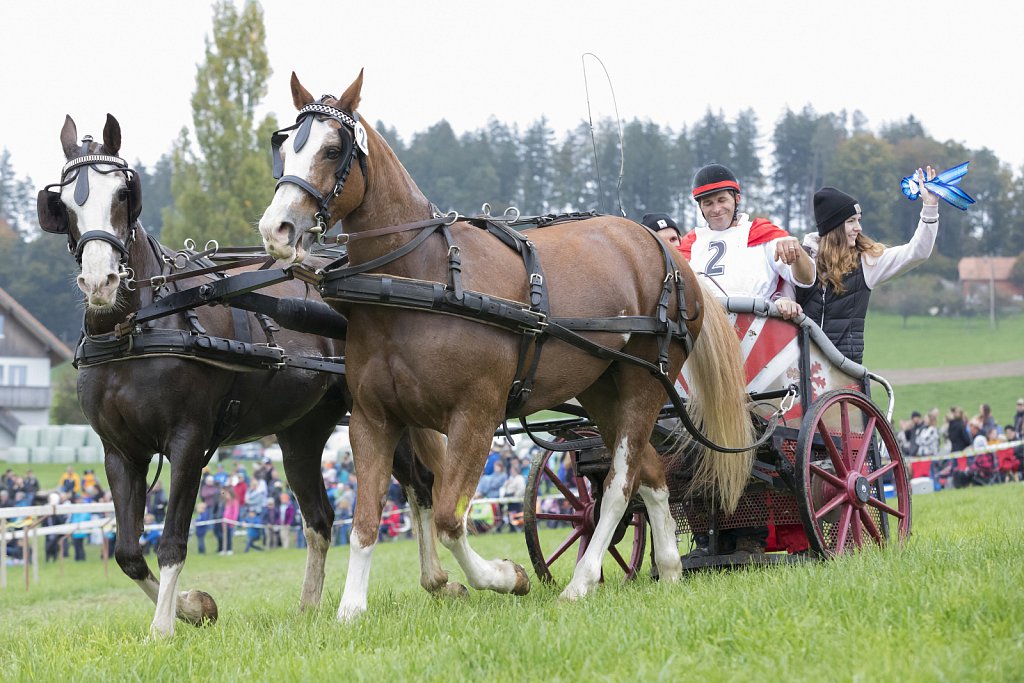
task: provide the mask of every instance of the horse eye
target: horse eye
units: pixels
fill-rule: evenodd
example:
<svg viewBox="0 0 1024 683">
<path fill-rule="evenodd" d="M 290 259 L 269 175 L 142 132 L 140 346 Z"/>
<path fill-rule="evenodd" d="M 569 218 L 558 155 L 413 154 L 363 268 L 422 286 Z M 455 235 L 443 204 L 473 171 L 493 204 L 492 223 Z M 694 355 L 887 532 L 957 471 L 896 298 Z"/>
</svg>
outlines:
<svg viewBox="0 0 1024 683">
<path fill-rule="evenodd" d="M 126 202 L 129 198 L 129 193 L 127 189 L 123 188 L 118 191 L 117 197 L 118 201 L 122 202 Z"/>
<path fill-rule="evenodd" d="M 341 149 L 337 147 L 328 147 L 325 152 L 325 156 L 327 159 L 334 160 L 340 158 L 341 153 Z"/>
</svg>

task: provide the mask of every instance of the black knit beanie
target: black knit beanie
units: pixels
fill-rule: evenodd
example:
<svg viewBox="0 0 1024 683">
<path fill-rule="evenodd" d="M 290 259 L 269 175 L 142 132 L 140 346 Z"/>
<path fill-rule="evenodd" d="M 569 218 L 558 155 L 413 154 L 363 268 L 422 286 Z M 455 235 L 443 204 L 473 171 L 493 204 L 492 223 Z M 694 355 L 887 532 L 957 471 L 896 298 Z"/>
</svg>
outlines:
<svg viewBox="0 0 1024 683">
<path fill-rule="evenodd" d="M 814 213 L 818 234 L 823 236 L 832 230 L 840 226 L 850 217 L 862 212 L 860 206 L 855 198 L 833 187 L 823 187 L 815 193 L 813 199 Z"/>
<path fill-rule="evenodd" d="M 656 232 L 662 229 L 669 228 L 675 230 L 678 234 L 682 234 L 675 221 L 667 213 L 650 213 L 644 215 L 641 221 L 642 224 Z"/>
</svg>

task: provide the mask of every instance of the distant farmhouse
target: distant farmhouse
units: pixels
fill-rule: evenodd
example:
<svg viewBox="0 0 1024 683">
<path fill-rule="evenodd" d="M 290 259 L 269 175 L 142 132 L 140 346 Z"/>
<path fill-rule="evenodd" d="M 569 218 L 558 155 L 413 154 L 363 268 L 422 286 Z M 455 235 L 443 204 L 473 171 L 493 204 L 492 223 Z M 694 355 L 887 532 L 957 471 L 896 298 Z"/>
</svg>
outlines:
<svg viewBox="0 0 1024 683">
<path fill-rule="evenodd" d="M 966 257 L 961 259 L 958 265 L 958 271 L 962 294 L 965 300 L 974 301 L 988 298 L 990 285 L 994 285 L 997 295 L 1019 301 L 1024 293 L 1021 289 L 1011 281 L 1011 273 L 1017 259 L 1013 257 Z"/>
<path fill-rule="evenodd" d="M 0 449 L 13 446 L 19 425 L 43 426 L 48 424 L 51 398 L 50 367 L 72 360 L 73 352 L 6 292 L 0 287 Z"/>
</svg>

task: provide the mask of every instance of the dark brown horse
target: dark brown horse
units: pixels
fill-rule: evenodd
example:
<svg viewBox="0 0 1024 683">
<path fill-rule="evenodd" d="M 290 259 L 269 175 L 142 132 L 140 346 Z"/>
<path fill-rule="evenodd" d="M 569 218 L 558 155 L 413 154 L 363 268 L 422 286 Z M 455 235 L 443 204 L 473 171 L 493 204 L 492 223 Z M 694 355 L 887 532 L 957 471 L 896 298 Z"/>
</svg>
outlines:
<svg viewBox="0 0 1024 683">
<path fill-rule="evenodd" d="M 185 559 L 190 522 L 208 453 L 218 442 L 237 443 L 276 433 L 282 448 L 285 473 L 300 505 L 309 549 L 300 601 L 302 608 L 319 604 L 322 594 L 325 558 L 332 536 L 333 510 L 325 490 L 320 469 L 323 446 L 351 403 L 344 377 L 305 369 L 269 370 L 232 362 L 158 354 L 80 367 L 78 396 L 89 422 L 103 440 L 106 472 L 115 507 L 118 530 L 115 552 L 117 563 L 157 605 L 150 631 L 156 635 L 172 635 L 176 617 L 195 624 L 217 619 L 217 605 L 207 593 L 195 590 L 177 593 L 177 580 Z M 82 266 L 76 282 L 87 298 L 86 332 L 100 338 L 152 299 L 152 290 L 129 285 L 161 274 L 165 255 L 174 256 L 149 237 L 137 220 L 142 198 L 134 173 L 117 157 L 122 143 L 119 123 L 108 114 L 101 144 L 87 139 L 80 143 L 74 121 L 67 116 L 60 138 L 67 161 L 58 192 L 42 191 L 39 200 L 39 220 L 44 231 L 67 234 L 70 248 Z M 430 529 L 430 474 L 417 467 L 406 443 L 395 458 L 395 474 L 406 484 L 416 525 L 427 528 L 420 536 L 424 587 L 458 593 L 462 586 L 448 584 L 436 556 Z M 155 452 L 166 457 L 171 467 L 171 484 L 164 529 L 157 551 L 159 581 L 150 571 L 139 543 L 143 523 L 148 469 Z M 240 319 L 221 306 L 195 309 L 195 323 L 180 314 L 159 320 L 160 328 L 190 331 L 198 324 L 211 336 L 236 339 L 242 322 L 258 336 L 261 326 L 251 313 Z M 343 341 L 284 330 L 274 333 L 275 340 L 292 355 L 319 358 L 342 355 Z M 266 290 L 276 297 L 309 297 L 305 285 L 291 281 Z M 441 448 L 440 435 L 413 431 L 414 446 L 425 451 Z M 232 399 L 240 401 L 228 435 L 223 433 L 223 404 Z M 197 276 L 180 282 L 183 288 L 209 281 Z"/>
<path fill-rule="evenodd" d="M 494 431 L 506 416 L 506 400 L 517 371 L 520 335 L 499 328 L 436 313 L 367 304 L 339 305 L 351 317 L 346 360 L 354 403 L 350 429 L 360 490 L 345 590 L 339 608 L 339 619 L 348 620 L 365 611 L 369 569 L 392 450 L 406 427 L 435 429 L 448 435 L 446 452 L 421 456 L 434 473 L 434 520 L 440 540 L 452 551 L 472 587 L 521 594 L 530 590 L 524 570 L 508 560 L 483 560 L 467 543 L 465 517 Z M 685 325 L 695 342 L 688 364 L 696 420 L 715 443 L 741 449 L 752 442 L 738 339 L 714 297 L 704 297 L 690 268 L 677 253 L 666 257 L 654 235 L 630 220 L 604 216 L 537 229 L 528 233 L 542 262 L 552 315 L 588 318 L 654 317 L 666 278 L 666 262 L 681 274 L 686 311 L 700 313 Z M 301 121 L 291 139 L 280 144 L 283 178 L 259 225 L 266 249 L 280 260 L 301 261 L 312 237 L 331 218 L 344 220 L 352 265 L 366 264 L 406 246 L 422 234 L 414 230 L 372 234 L 358 240 L 360 233 L 430 219 L 431 206 L 383 139 L 358 117 L 362 73 L 339 98 L 315 100 L 292 74 L 292 97 Z M 513 414 L 526 415 L 576 397 L 598 425 L 613 462 L 604 485 L 599 524 L 562 597 L 572 599 L 588 594 L 599 582 L 601 561 L 631 496 L 639 490 L 651 519 L 660 578 L 667 583 L 682 573 L 663 467 L 649 441 L 656 416 L 667 398 L 660 379 L 636 364 L 599 357 L 556 339 L 544 344 L 531 395 Z M 448 228 L 461 256 L 462 286 L 503 300 L 530 302 L 530 290 L 523 258 L 491 234 L 460 220 Z M 700 459 L 696 477 L 727 511 L 734 508 L 748 479 L 753 455 L 748 450 L 739 455 L 714 453 Z M 449 281 L 449 244 L 437 230 L 414 249 L 380 269 L 395 282 L 407 278 L 444 284 Z M 660 341 L 653 334 L 587 333 L 587 338 L 652 363 L 658 358 Z M 683 342 L 671 342 L 665 373 L 675 379 L 687 357 Z M 679 318 L 675 293 L 666 310 Z"/>
</svg>

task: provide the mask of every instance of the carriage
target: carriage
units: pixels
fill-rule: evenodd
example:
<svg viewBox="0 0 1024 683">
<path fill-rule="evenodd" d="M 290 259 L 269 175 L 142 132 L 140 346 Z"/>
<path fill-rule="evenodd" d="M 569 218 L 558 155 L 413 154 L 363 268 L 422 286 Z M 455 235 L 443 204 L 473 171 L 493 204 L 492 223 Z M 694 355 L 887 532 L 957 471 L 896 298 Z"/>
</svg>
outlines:
<svg viewBox="0 0 1024 683">
<path fill-rule="evenodd" d="M 351 432 L 361 501 L 356 508 L 345 588 L 338 620 L 351 621 L 367 609 L 369 564 L 380 521 L 380 503 L 393 471 L 407 485 L 419 534 L 422 585 L 429 593 L 460 595 L 467 589 L 450 581 L 436 554 L 437 541 L 459 561 L 470 587 L 517 595 L 528 593 L 531 582 L 523 567 L 504 559 L 484 560 L 466 540 L 466 511 L 496 426 L 519 416 L 525 431 L 547 430 L 549 452 L 566 453 L 571 475 L 553 476 L 547 452 L 532 469 L 526 512 L 530 553 L 542 579 L 550 578 L 549 567 L 578 540 L 574 577 L 561 593 L 566 600 L 582 598 L 598 586 L 607 550 L 628 576 L 637 574 L 649 529 L 658 576 L 665 583 L 681 577 L 678 533 L 697 532 L 711 537 L 705 564 L 720 562 L 715 540 L 722 531 L 743 526 L 771 526 L 774 546 L 801 552 L 795 527 L 802 527 L 807 550 L 826 557 L 875 541 L 884 544 L 894 519 L 900 540 L 910 532 L 909 493 L 905 466 L 887 420 L 866 395 L 869 372 L 843 358 L 810 321 L 796 327 L 773 317 L 765 301 L 730 299 L 731 321 L 683 260 L 645 226 L 591 213 L 523 219 L 516 214 L 471 217 L 440 213 L 425 199 L 385 141 L 358 117 L 362 74 L 338 99 L 326 95 L 317 102 L 292 74 L 297 123 L 273 134 L 275 198 L 259 222 L 265 249 L 272 259 L 223 278 L 196 255 L 168 253 L 135 222 L 141 208 L 137 178 L 116 151 L 120 148 L 120 127 L 109 115 L 102 146 L 85 137 L 80 146 L 70 116 L 60 137 L 67 159 L 57 190 L 39 193 L 40 223 L 44 230 L 67 235 L 69 249 L 83 268 L 78 280 L 103 335 L 85 335 L 81 358 L 99 369 L 84 401 L 100 423 L 119 525 L 128 530 L 142 524 L 137 492 L 154 451 L 173 462 L 172 520 L 158 548 L 159 581 L 150 572 L 130 532 L 118 535 L 117 562 L 158 605 L 151 629 L 156 635 L 172 634 L 175 617 L 194 623 L 216 620 L 216 603 L 202 591 L 176 592 L 201 467 L 226 435 L 284 430 L 285 468 L 300 500 L 310 549 L 300 602 L 304 608 L 320 603 L 330 512 L 319 471 L 318 439 L 322 445 L 337 415 L 351 400 Z M 147 409 L 141 374 L 120 361 L 141 356 L 154 381 L 173 380 L 181 397 L 214 380 L 216 387 L 167 414 Z M 301 265 L 314 243 L 339 219 L 344 220 L 346 256 L 313 268 Z M 543 549 L 537 522 L 569 523 L 570 535 L 552 551 Z M 569 502 L 565 512 L 538 511 L 537 498 L 553 487 Z M 526 418 L 539 410 L 559 408 L 573 416 L 557 424 L 533 425 Z M 300 335 L 290 344 L 276 344 L 271 319 Z M 231 331 L 261 329 L 268 343 L 231 338 Z M 131 394 L 140 404 L 112 407 L 112 383 L 125 387 L 116 401 Z M 323 374 L 345 370 L 347 389 L 324 379 Z M 631 532 L 628 560 L 617 542 Z M 255 401 L 258 411 L 240 408 L 243 399 Z M 345 343 L 344 362 L 332 350 Z M 171 330 L 156 321 L 175 319 Z"/>
<path fill-rule="evenodd" d="M 906 464 L 890 425 L 894 398 L 891 386 L 881 377 L 843 356 L 814 322 L 804 316 L 794 322 L 783 321 L 768 301 L 735 297 L 723 300 L 743 341 L 752 419 L 762 431 L 769 426 L 771 414 L 781 414 L 770 440 L 759 448 L 751 477 L 737 510 L 726 516 L 702 499 L 688 495 L 686 462 L 665 453 L 678 427 L 671 406 L 666 406 L 652 436 L 670 474 L 670 504 L 681 540 L 693 534 L 707 534 L 710 553 L 683 557 L 684 568 L 692 570 L 752 563 L 776 563 L 837 556 L 871 543 L 883 545 L 894 535 L 901 544 L 911 532 L 911 501 Z M 609 457 L 588 417 L 577 406 L 565 405 L 560 409 L 576 416 L 532 425 L 532 432 L 546 432 L 554 440 L 532 458 L 525 504 L 525 534 L 535 572 L 543 580 L 551 580 L 554 563 L 575 561 L 588 545 L 600 507 L 601 486 L 609 466 Z M 620 523 L 606 566 L 618 567 L 628 580 L 638 576 L 647 542 L 646 510 L 637 496 Z M 767 555 L 735 555 L 719 549 L 720 531 L 767 526 Z M 872 380 L 884 388 L 889 403 L 884 414 L 869 396 Z M 566 534 L 555 543 L 545 527 L 563 528 Z M 685 367 L 678 384 L 685 391 Z"/>
</svg>

